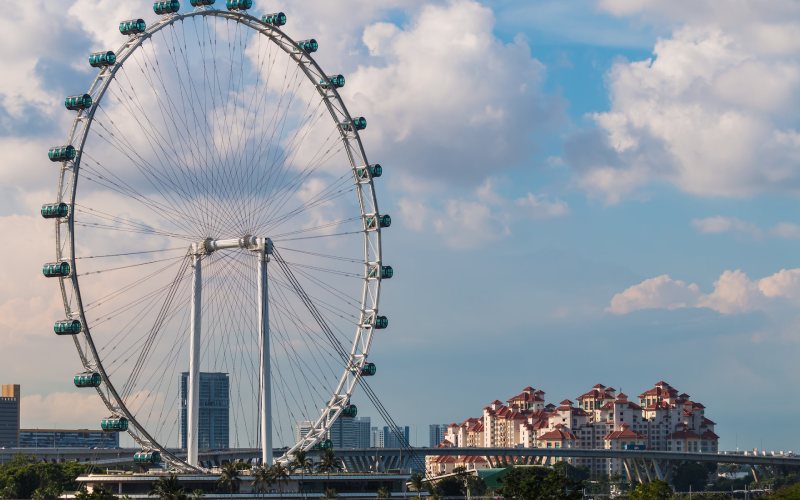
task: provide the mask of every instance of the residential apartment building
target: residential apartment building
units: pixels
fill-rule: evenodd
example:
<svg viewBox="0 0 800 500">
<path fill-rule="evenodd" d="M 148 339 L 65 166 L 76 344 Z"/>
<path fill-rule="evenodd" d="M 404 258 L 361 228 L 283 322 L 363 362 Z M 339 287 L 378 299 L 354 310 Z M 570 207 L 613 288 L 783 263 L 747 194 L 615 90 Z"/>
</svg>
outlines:
<svg viewBox="0 0 800 500">
<path fill-rule="evenodd" d="M 20 402 L 21 400 L 19 384 L 3 384 L 0 388 L 0 447 L 18 447 L 19 443 L 20 417 Z"/>
<path fill-rule="evenodd" d="M 715 423 L 705 416 L 705 406 L 692 400 L 688 394 L 679 392 L 664 381 L 659 381 L 654 387 L 640 394 L 638 403 L 630 400 L 627 395 L 613 388 L 598 384 L 576 398 L 577 404 L 567 398 L 558 404 L 546 404 L 544 391 L 528 387 L 505 403 L 496 400 L 484 408 L 482 416 L 469 418 L 460 424 L 451 423 L 440 446 L 469 447 L 579 448 L 586 449 L 645 449 L 671 451 L 717 453 L 718 437 L 714 431 Z M 621 465 L 619 460 L 568 458 L 569 463 L 589 468 L 595 474 L 619 474 Z M 444 472 L 460 465 L 475 468 L 489 465 L 468 462 L 465 457 L 454 457 L 453 460 L 429 460 L 429 472 L 436 474 Z"/>
</svg>

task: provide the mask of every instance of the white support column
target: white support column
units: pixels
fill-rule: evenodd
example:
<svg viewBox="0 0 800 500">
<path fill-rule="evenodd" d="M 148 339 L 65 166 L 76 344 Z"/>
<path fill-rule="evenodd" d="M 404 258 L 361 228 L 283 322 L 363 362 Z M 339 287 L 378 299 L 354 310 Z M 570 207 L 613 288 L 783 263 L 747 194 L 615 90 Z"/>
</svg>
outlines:
<svg viewBox="0 0 800 500">
<path fill-rule="evenodd" d="M 187 462 L 194 467 L 198 465 L 199 404 L 199 375 L 200 353 L 202 281 L 201 272 L 201 267 L 202 258 L 197 249 L 193 247 L 193 282 L 190 327 L 190 351 L 187 396 Z"/>
<path fill-rule="evenodd" d="M 270 355 L 269 324 L 268 281 L 267 264 L 269 260 L 268 254 L 271 253 L 271 241 L 265 237 L 259 246 L 258 274 L 259 278 L 258 289 L 260 306 L 259 311 L 259 394 L 261 402 L 261 414 L 260 425 L 262 456 L 262 464 L 268 466 L 273 463 L 272 437 Z"/>
</svg>

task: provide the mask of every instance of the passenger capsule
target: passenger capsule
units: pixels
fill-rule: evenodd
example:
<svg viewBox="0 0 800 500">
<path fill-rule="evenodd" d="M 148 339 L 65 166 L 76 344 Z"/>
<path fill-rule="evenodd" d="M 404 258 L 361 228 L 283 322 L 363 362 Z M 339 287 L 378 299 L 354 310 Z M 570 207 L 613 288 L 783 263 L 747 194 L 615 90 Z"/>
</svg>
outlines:
<svg viewBox="0 0 800 500">
<path fill-rule="evenodd" d="M 265 24 L 269 24 L 273 26 L 279 27 L 285 25 L 287 21 L 287 17 L 282 11 L 277 13 L 267 14 L 262 16 L 262 20 Z"/>
<path fill-rule="evenodd" d="M 332 440 L 328 439 L 326 439 L 321 441 L 314 445 L 314 449 L 321 450 L 327 449 L 331 449 L 333 445 Z"/>
<path fill-rule="evenodd" d="M 319 81 L 320 85 L 324 88 L 340 88 L 344 87 L 345 83 L 345 76 L 338 74 L 340 75 L 330 75 L 323 79 Z"/>
<path fill-rule="evenodd" d="M 46 204 L 42 205 L 41 209 L 41 213 L 42 217 L 46 219 L 57 218 L 61 218 L 66 217 L 69 213 L 69 206 L 65 203 L 54 203 Z"/>
<path fill-rule="evenodd" d="M 65 277 L 69 276 L 70 272 L 70 264 L 64 260 L 59 262 L 47 263 L 43 265 L 42 272 L 45 277 Z"/>
<path fill-rule="evenodd" d="M 82 94 L 84 95 L 68 96 L 65 100 L 65 107 L 69 110 L 75 111 L 79 111 L 88 108 L 92 105 L 92 97 L 88 94 Z"/>
<path fill-rule="evenodd" d="M 119 30 L 121 34 L 126 35 L 134 35 L 139 34 L 145 32 L 146 28 L 146 22 L 142 19 L 132 19 L 124 21 L 119 24 Z"/>
<path fill-rule="evenodd" d="M 364 366 L 361 370 L 361 376 L 374 376 L 376 373 L 376 365 L 373 363 L 369 362 L 364 365 Z"/>
<path fill-rule="evenodd" d="M 134 463 L 143 464 L 156 464 L 161 462 L 160 454 L 158 451 L 144 450 L 145 451 L 136 452 L 134 455 Z"/>
<path fill-rule="evenodd" d="M 369 215 L 365 217 L 366 230 L 374 230 L 378 228 L 378 227 L 383 228 L 389 227 L 391 224 L 391 217 L 387 214 L 379 216 L 373 215 Z"/>
<path fill-rule="evenodd" d="M 102 431 L 107 432 L 123 432 L 128 430 L 128 426 L 129 424 L 128 419 L 122 416 L 118 416 L 112 415 L 112 416 L 105 418 L 101 420 L 101 427 Z"/>
<path fill-rule="evenodd" d="M 96 52 L 89 55 L 89 64 L 93 67 L 106 67 L 115 64 L 116 60 L 116 54 L 112 51 L 107 51 L 103 52 Z"/>
<path fill-rule="evenodd" d="M 304 40 L 296 42 L 299 49 L 307 53 L 312 53 L 318 51 L 318 42 L 314 39 L 307 39 L 309 40 Z"/>
<path fill-rule="evenodd" d="M 85 372 L 74 375 L 74 386 L 81 388 L 95 388 L 100 386 L 102 381 L 100 373 L 94 372 Z"/>
<path fill-rule="evenodd" d="M 382 166 L 379 164 L 375 164 L 365 167 L 358 167 L 356 170 L 357 176 L 361 179 L 366 179 L 380 177 L 382 174 Z"/>
<path fill-rule="evenodd" d="M 353 118 L 351 122 L 343 122 L 341 125 L 342 129 L 347 131 L 356 130 L 364 130 L 367 125 L 367 120 L 363 117 L 357 117 Z"/>
<path fill-rule="evenodd" d="M 190 0 L 190 4 L 194 7 L 198 7 L 207 6 L 213 5 L 215 2 L 215 0 Z"/>
<path fill-rule="evenodd" d="M 357 416 L 358 410 L 356 406 L 351 404 L 342 409 L 341 416 L 353 418 Z"/>
<path fill-rule="evenodd" d="M 167 0 L 165 1 L 157 1 L 153 4 L 153 8 L 154 12 L 158 15 L 164 15 L 176 13 L 180 10 L 180 2 L 177 0 Z"/>
<path fill-rule="evenodd" d="M 247 10 L 251 8 L 253 4 L 252 0 L 226 0 L 226 6 L 229 11 L 240 11 Z"/>
<path fill-rule="evenodd" d="M 377 329 L 384 329 L 388 327 L 389 321 L 388 323 L 388 318 L 385 316 L 377 316 L 375 319 L 374 324 L 374 328 Z"/>
<path fill-rule="evenodd" d="M 60 162 L 64 161 L 73 160 L 76 156 L 76 152 L 75 148 L 71 145 L 61 146 L 51 147 L 48 151 L 48 156 L 51 161 L 56 162 Z"/>
<path fill-rule="evenodd" d="M 54 327 L 54 332 L 58 335 L 74 335 L 80 333 L 82 330 L 82 323 L 78 320 L 71 320 L 68 319 L 55 322 Z"/>
<path fill-rule="evenodd" d="M 368 278 L 374 279 L 379 277 L 382 279 L 388 279 L 392 278 L 393 274 L 393 268 L 390 266 L 384 266 L 372 265 L 369 269 Z"/>
</svg>

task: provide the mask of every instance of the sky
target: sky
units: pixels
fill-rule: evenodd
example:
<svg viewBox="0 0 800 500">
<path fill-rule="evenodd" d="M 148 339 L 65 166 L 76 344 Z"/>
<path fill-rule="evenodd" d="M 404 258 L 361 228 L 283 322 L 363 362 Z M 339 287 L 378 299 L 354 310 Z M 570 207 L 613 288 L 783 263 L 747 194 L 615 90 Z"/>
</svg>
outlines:
<svg viewBox="0 0 800 500">
<path fill-rule="evenodd" d="M 254 11 L 282 10 L 290 17 L 285 32 L 296 38 L 314 36 L 320 43 L 317 62 L 348 77 L 342 93 L 349 110 L 370 120 L 362 137 L 369 159 L 385 167 L 377 188 L 380 208 L 394 220 L 383 236 L 383 256 L 396 274 L 382 289 L 381 310 L 391 317 L 391 327 L 378 333 L 369 356 L 379 370 L 370 382 L 398 424 L 412 426 L 417 443 L 427 445 L 427 424 L 463 421 L 495 399 L 505 400 L 529 385 L 546 391 L 548 402 L 573 399 L 598 382 L 637 395 L 662 379 L 706 406 L 706 415 L 717 423 L 721 449 L 798 449 L 800 327 L 800 220 L 795 212 L 800 184 L 800 4 L 792 0 L 497 0 L 275 1 L 255 0 Z M 119 46 L 116 21 L 136 16 L 154 18 L 148 1 L 78 0 L 22 2 L 0 19 L 0 56 L 5 64 L 0 86 L 0 142 L 5 158 L 0 187 L 0 227 L 6 236 L 0 280 L 0 382 L 23 384 L 22 426 L 93 426 L 105 413 L 96 397 L 70 387 L 78 357 L 50 332 L 61 303 L 56 285 L 39 274 L 40 264 L 52 259 L 52 226 L 38 217 L 38 206 L 54 197 L 58 176 L 43 152 L 66 137 L 72 116 L 63 109 L 62 98 L 88 87 L 94 73 L 84 62 L 87 52 Z M 357 392 L 360 415 L 378 415 Z"/>
</svg>

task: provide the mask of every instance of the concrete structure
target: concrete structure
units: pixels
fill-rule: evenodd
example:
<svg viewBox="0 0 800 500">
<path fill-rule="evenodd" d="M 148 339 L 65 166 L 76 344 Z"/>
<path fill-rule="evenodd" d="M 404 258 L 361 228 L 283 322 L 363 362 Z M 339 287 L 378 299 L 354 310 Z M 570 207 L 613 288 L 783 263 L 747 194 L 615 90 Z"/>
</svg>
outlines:
<svg viewBox="0 0 800 500">
<path fill-rule="evenodd" d="M 0 387 L 0 447 L 15 447 L 19 446 L 20 413 L 20 385 L 16 384 L 5 384 Z"/>
<path fill-rule="evenodd" d="M 119 448 L 119 433 L 110 432 L 104 432 L 100 430 L 78 429 L 74 430 L 60 429 L 21 429 L 19 435 L 19 448 Z"/>
<path fill-rule="evenodd" d="M 718 437 L 714 431 L 715 423 L 705 416 L 705 407 L 700 403 L 691 400 L 688 394 L 680 393 L 664 381 L 659 381 L 654 387 L 640 394 L 638 405 L 613 388 L 598 384 L 576 398 L 578 404 L 566 399 L 557 404 L 546 404 L 544 391 L 528 387 L 505 403 L 496 400 L 485 407 L 481 417 L 468 418 L 461 424 L 450 424 L 440 447 L 528 448 L 569 449 L 646 450 L 704 453 L 717 453 Z M 623 466 L 619 461 L 576 456 L 565 458 L 572 464 L 589 468 L 595 474 L 620 474 Z M 429 472 L 440 472 L 448 467 L 432 463 Z M 472 468 L 479 468 L 481 464 L 473 464 Z"/>
<path fill-rule="evenodd" d="M 429 442 L 428 440 L 429 447 L 435 447 L 444 440 L 447 430 L 448 424 L 430 424 L 429 427 Z"/>
<path fill-rule="evenodd" d="M 229 445 L 230 386 L 228 374 L 216 372 L 199 372 L 199 420 L 198 445 L 200 450 L 215 449 L 227 449 Z M 181 445 L 182 449 L 187 449 L 187 414 L 188 392 L 188 372 L 183 372 L 181 376 L 180 397 L 180 417 Z"/>
<path fill-rule="evenodd" d="M 384 437 L 382 428 L 376 427 L 371 427 L 370 446 L 372 448 L 384 448 Z"/>
</svg>

